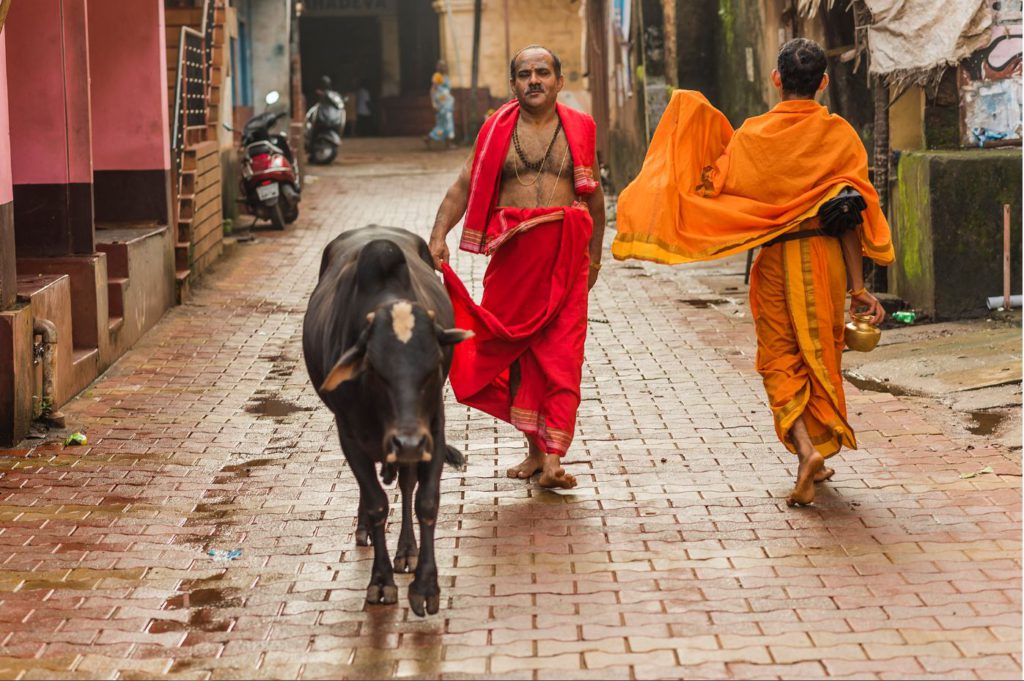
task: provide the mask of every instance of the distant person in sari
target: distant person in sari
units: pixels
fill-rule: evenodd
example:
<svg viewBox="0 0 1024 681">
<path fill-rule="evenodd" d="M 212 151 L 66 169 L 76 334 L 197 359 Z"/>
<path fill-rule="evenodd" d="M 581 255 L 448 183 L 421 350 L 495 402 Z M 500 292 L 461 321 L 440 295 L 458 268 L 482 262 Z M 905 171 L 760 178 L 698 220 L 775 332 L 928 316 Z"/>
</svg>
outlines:
<svg viewBox="0 0 1024 681">
<path fill-rule="evenodd" d="M 429 147 L 432 142 L 440 142 L 449 148 L 455 146 L 454 109 L 455 100 L 451 92 L 446 63 L 440 60 L 432 77 L 432 84 L 430 90 L 431 102 L 435 112 L 435 125 L 425 139 Z"/>
</svg>

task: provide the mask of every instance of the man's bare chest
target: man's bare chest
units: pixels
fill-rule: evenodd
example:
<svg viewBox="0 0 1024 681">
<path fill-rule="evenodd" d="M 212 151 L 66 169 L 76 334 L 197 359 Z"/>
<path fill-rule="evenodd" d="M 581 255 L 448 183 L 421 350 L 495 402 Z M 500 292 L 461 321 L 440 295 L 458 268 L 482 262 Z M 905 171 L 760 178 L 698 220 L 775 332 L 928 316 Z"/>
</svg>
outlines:
<svg viewBox="0 0 1024 681">
<path fill-rule="evenodd" d="M 503 164 L 502 175 L 504 180 L 518 179 L 524 181 L 528 181 L 540 176 L 560 177 L 571 180 L 572 176 L 573 160 L 563 132 L 559 132 L 558 136 L 553 140 L 549 137 L 545 139 L 538 139 L 532 136 L 520 135 L 518 150 L 515 142 L 511 142 Z"/>
</svg>

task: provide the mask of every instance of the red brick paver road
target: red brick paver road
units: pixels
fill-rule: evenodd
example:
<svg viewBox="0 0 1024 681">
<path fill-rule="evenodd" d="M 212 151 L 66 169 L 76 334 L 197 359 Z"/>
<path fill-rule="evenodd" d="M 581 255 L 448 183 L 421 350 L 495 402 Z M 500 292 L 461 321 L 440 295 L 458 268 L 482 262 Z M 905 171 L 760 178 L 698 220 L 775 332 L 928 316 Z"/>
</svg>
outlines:
<svg viewBox="0 0 1024 681">
<path fill-rule="evenodd" d="M 363 141 L 343 147 L 343 162 L 309 184 L 301 221 L 284 233 L 262 232 L 257 243 L 238 246 L 187 305 L 175 309 L 104 377 L 65 409 L 70 423 L 88 431 L 90 446 L 0 452 L 0 676 L 7 678 L 72 677 L 287 678 L 424 676 L 529 678 L 868 677 L 1021 678 L 1020 456 L 956 432 L 946 411 L 927 402 L 850 389 L 851 419 L 863 448 L 836 459 L 838 474 L 813 508 L 790 510 L 784 504 L 796 461 L 776 443 L 753 360 L 753 331 L 740 289 L 718 302 L 742 261 L 673 269 L 637 264 L 608 264 L 594 293 L 579 433 L 568 465 L 582 483 L 572 494 L 558 495 L 502 476 L 523 450 L 516 431 L 457 405 L 449 405 L 449 441 L 472 456 L 467 473 L 445 472 L 438 540 L 443 596 L 440 614 L 420 620 L 404 604 L 405 575 L 399 606 L 363 608 L 371 551 L 353 546 L 356 485 L 343 463 L 331 420 L 307 382 L 300 356 L 300 321 L 324 245 L 340 231 L 375 222 L 428 231 L 436 207 L 461 160 L 461 152 L 413 153 L 409 142 Z M 484 260 L 459 253 L 454 266 L 478 288 Z M 241 548 L 237 561 L 217 561 L 206 550 Z M 961 479 L 989 465 L 995 472 Z"/>
</svg>

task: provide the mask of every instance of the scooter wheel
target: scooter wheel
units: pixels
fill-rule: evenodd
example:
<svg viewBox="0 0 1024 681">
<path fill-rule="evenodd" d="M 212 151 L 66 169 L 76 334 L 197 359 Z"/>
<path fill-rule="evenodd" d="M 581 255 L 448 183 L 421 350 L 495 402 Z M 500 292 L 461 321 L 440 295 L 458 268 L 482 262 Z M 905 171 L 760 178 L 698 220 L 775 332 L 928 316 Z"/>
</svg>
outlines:
<svg viewBox="0 0 1024 681">
<path fill-rule="evenodd" d="M 284 212 L 283 201 L 279 200 L 269 211 L 269 217 L 272 227 L 276 230 L 284 230 L 286 223 Z"/>
<path fill-rule="evenodd" d="M 337 148 L 332 145 L 319 145 L 314 147 L 310 159 L 311 162 L 320 165 L 327 165 L 332 164 L 337 155 Z"/>
<path fill-rule="evenodd" d="M 284 211 L 284 217 L 286 224 L 292 224 L 298 219 L 299 215 L 299 210 L 298 205 L 291 205 L 288 209 Z"/>
</svg>

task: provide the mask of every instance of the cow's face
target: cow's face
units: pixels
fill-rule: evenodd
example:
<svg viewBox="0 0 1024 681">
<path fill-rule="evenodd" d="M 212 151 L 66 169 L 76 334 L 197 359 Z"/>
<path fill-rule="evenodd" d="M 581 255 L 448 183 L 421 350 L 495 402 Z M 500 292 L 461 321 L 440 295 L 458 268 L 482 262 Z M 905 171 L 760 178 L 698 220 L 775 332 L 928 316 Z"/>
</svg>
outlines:
<svg viewBox="0 0 1024 681">
<path fill-rule="evenodd" d="M 408 463 L 430 460 L 433 450 L 431 426 L 440 407 L 443 382 L 443 346 L 452 345 L 472 336 L 471 332 L 455 329 L 443 330 L 434 321 L 433 316 L 422 307 L 408 301 L 398 301 L 368 315 L 366 325 L 355 345 L 345 351 L 321 386 L 322 393 L 335 390 L 345 382 L 359 380 L 371 407 L 381 420 L 384 434 L 382 445 L 385 460 L 389 462 Z"/>
</svg>

